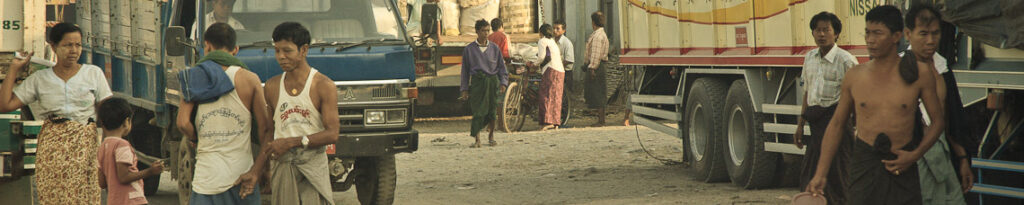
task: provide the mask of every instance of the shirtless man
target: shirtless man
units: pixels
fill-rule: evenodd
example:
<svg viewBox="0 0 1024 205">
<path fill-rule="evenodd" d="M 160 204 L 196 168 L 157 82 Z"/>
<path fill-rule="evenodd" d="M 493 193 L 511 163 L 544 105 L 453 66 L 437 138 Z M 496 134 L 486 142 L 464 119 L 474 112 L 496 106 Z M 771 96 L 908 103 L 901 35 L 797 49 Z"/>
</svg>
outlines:
<svg viewBox="0 0 1024 205">
<path fill-rule="evenodd" d="M 963 193 L 968 192 L 973 182 L 968 155 L 965 148 L 959 144 L 954 137 L 967 137 L 965 136 L 956 136 L 956 132 L 946 132 L 938 138 L 935 145 L 924 154 L 922 159 L 917 161 L 922 191 L 922 199 L 925 204 L 965 204 Z M 956 101 L 960 101 L 959 96 L 949 95 L 948 91 L 956 92 L 954 83 L 948 85 L 943 75 L 949 72 L 944 58 L 936 52 L 941 38 L 941 15 L 937 9 L 928 4 L 915 5 L 907 12 L 905 20 L 906 28 L 904 32 L 911 46 L 907 53 L 914 55 L 918 62 L 928 66 L 936 80 L 936 91 L 943 108 L 943 112 L 949 115 L 958 110 L 951 106 L 963 106 L 950 103 L 948 98 L 952 97 Z M 954 169 L 955 165 L 949 159 L 951 152 L 955 154 L 958 167 Z M 960 174 L 959 180 L 955 172 L 946 170 L 957 170 Z M 930 122 L 925 120 L 923 125 L 927 126 Z M 947 118 L 948 127 L 955 124 L 949 123 Z M 953 85 L 953 89 L 946 88 Z"/>
<path fill-rule="evenodd" d="M 826 131 L 822 144 L 822 151 L 815 174 L 805 190 L 820 196 L 823 192 L 831 162 L 838 148 L 844 125 L 853 111 L 856 115 L 856 137 L 850 157 L 849 184 L 847 195 L 849 204 L 922 204 L 921 194 L 916 162 L 935 142 L 939 134 L 944 128 L 943 114 L 936 93 L 934 71 L 915 61 L 901 61 L 897 54 L 897 45 L 902 36 L 903 25 L 900 11 L 895 7 L 887 5 L 874 8 L 866 14 L 865 40 L 872 60 L 854 67 L 848 71 L 842 85 L 837 109 Z M 933 124 L 928 127 L 921 142 L 912 142 L 918 99 L 922 99 Z"/>
</svg>

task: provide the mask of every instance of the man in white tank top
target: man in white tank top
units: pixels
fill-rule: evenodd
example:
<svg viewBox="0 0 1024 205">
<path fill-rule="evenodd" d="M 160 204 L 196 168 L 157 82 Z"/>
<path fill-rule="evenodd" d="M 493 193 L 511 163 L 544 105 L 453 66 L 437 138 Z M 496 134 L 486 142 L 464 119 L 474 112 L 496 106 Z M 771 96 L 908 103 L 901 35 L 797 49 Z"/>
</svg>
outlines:
<svg viewBox="0 0 1024 205">
<path fill-rule="evenodd" d="M 177 118 L 177 125 L 184 135 L 188 137 L 197 150 L 195 167 L 189 204 L 261 204 L 259 194 L 247 197 L 248 193 L 258 192 L 259 188 L 257 184 L 265 160 L 253 160 L 251 134 L 254 118 L 258 125 L 260 141 L 267 144 L 270 134 L 270 118 L 258 76 L 250 71 L 243 69 L 244 65 L 233 56 L 239 51 L 235 43 L 235 32 L 228 24 L 217 23 L 210 26 L 204 34 L 204 50 L 206 55 L 201 61 L 213 61 L 221 65 L 234 85 L 234 90 L 222 95 L 215 101 L 198 105 L 194 102 L 181 101 Z M 193 109 L 197 109 L 194 121 L 189 118 Z"/>
<path fill-rule="evenodd" d="M 272 191 L 271 204 L 334 204 L 329 174 L 326 146 L 337 142 L 340 126 L 337 107 L 337 94 L 333 81 L 309 66 L 306 60 L 311 37 L 308 30 L 300 24 L 293 22 L 285 22 L 277 26 L 273 33 L 275 56 L 284 73 L 268 80 L 265 85 L 267 101 L 273 110 L 273 118 L 274 139 L 263 153 L 269 153 L 272 160 L 272 173 L 270 184 Z"/>
</svg>

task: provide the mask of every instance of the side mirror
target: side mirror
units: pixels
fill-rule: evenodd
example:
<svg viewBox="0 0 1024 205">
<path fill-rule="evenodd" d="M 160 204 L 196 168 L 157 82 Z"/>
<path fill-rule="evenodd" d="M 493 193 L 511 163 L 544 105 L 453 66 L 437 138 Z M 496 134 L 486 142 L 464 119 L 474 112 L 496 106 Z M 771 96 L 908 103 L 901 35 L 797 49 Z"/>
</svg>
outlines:
<svg viewBox="0 0 1024 205">
<path fill-rule="evenodd" d="M 180 26 L 171 26 L 165 29 L 165 48 L 167 56 L 183 56 L 187 50 L 190 45 L 187 44 L 187 40 L 185 31 L 184 27 Z"/>
</svg>

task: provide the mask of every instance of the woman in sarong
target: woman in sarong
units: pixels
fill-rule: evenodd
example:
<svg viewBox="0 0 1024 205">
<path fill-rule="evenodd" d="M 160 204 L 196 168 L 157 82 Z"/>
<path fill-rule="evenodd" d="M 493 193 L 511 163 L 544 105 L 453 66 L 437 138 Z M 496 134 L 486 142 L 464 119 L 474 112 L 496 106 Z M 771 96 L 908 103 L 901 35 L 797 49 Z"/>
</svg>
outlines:
<svg viewBox="0 0 1024 205">
<path fill-rule="evenodd" d="M 540 27 L 541 38 L 538 42 L 538 47 L 537 58 L 535 62 L 530 62 L 530 68 L 535 65 L 540 67 L 540 71 L 543 75 L 539 92 L 539 117 L 538 121 L 542 126 L 541 130 L 553 129 L 560 125 L 561 109 L 562 97 L 565 73 L 559 48 L 553 38 L 555 35 L 552 25 L 545 24 Z"/>
<path fill-rule="evenodd" d="M 43 204 L 97 204 L 101 202 L 98 175 L 98 165 L 97 150 L 99 143 L 94 122 L 95 114 L 94 104 L 112 95 L 103 71 L 96 65 L 78 64 L 82 51 L 82 33 L 77 26 L 67 23 L 61 23 L 54 26 L 47 35 L 47 39 L 55 53 L 58 61 L 52 69 L 39 70 L 25 79 L 18 87 L 14 87 L 16 78 L 29 67 L 29 60 L 34 53 L 28 52 L 25 59 L 17 59 L 12 62 L 0 91 L 0 111 L 7 112 L 20 108 L 27 104 L 38 103 L 32 111 L 46 120 L 39 135 L 36 176 L 39 200 Z"/>
</svg>

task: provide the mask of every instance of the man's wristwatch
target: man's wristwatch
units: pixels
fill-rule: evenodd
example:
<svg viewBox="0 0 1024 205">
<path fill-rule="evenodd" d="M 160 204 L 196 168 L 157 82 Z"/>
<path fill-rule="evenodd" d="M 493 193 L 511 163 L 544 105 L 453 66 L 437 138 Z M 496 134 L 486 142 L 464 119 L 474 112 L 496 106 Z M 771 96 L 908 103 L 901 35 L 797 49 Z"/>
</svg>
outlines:
<svg viewBox="0 0 1024 205">
<path fill-rule="evenodd" d="M 303 136 L 301 140 L 301 144 L 303 147 L 304 148 L 308 148 L 309 143 L 309 139 L 308 136 Z"/>
</svg>

